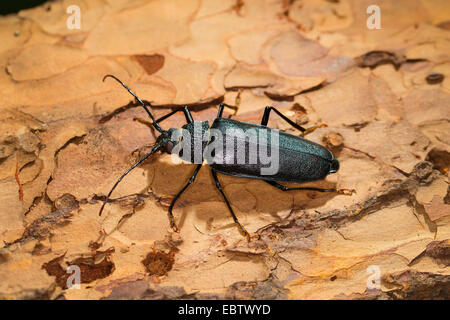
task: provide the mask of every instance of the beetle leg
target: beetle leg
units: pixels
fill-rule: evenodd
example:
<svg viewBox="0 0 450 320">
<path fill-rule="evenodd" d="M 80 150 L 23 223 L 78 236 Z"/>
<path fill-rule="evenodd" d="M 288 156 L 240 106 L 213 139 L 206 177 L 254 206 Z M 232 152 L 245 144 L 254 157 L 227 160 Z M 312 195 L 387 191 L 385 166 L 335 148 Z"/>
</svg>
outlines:
<svg viewBox="0 0 450 320">
<path fill-rule="evenodd" d="M 217 113 L 217 118 L 221 118 L 223 113 L 223 110 L 225 106 L 233 109 L 236 110 L 235 113 L 237 112 L 237 107 L 235 106 L 230 105 L 223 103 L 222 102 L 219 106 L 218 115 Z"/>
<path fill-rule="evenodd" d="M 307 134 L 311 133 L 316 130 L 316 129 L 321 128 L 327 127 L 327 124 L 323 123 L 318 125 L 317 125 L 307 128 L 306 129 L 302 134 L 302 136 L 306 136 Z"/>
<path fill-rule="evenodd" d="M 264 180 L 264 181 L 273 186 L 283 191 L 307 190 L 309 190 L 321 192 L 335 192 L 341 194 L 347 195 L 351 195 L 357 192 L 353 189 L 325 189 L 313 187 L 293 187 L 293 188 L 282 185 L 274 181 L 272 181 Z"/>
<path fill-rule="evenodd" d="M 176 113 L 182 111 L 184 112 L 187 123 L 191 123 L 194 122 L 194 121 L 188 107 L 186 106 L 182 107 L 180 107 L 165 115 L 157 119 L 155 122 L 158 123 L 170 117 Z"/>
<path fill-rule="evenodd" d="M 219 110 L 218 113 L 217 118 L 221 118 L 222 116 L 223 110 L 225 106 L 230 108 L 236 111 L 235 112 L 234 114 L 236 114 L 238 109 L 239 109 L 240 104 L 241 100 L 240 98 L 241 92 L 240 90 L 236 96 L 235 101 L 235 106 L 231 105 L 223 103 L 222 102 L 219 106 Z"/>
<path fill-rule="evenodd" d="M 199 164 L 195 169 L 192 175 L 187 183 L 176 195 L 173 199 L 169 207 L 168 216 L 169 216 L 170 226 L 175 232 L 178 232 L 178 228 L 175 222 L 173 214 L 173 208 L 177 200 L 181 195 L 189 186 L 191 184 L 195 181 L 196 176 L 201 168 L 202 164 Z"/>
<path fill-rule="evenodd" d="M 247 231 L 241 224 L 235 214 L 226 196 L 218 179 L 216 171 L 213 169 L 211 169 L 212 175 L 214 179 L 217 188 L 220 192 L 232 216 L 234 221 L 238 226 L 241 232 L 247 237 L 248 241 L 250 241 L 250 235 Z"/>
<path fill-rule="evenodd" d="M 178 108 L 171 112 L 155 120 L 155 123 L 158 123 L 166 119 L 176 113 L 180 111 L 184 112 L 187 123 L 189 123 L 193 122 L 193 119 L 191 114 L 187 106 L 183 107 Z M 141 123 L 151 128 L 151 129 L 155 129 L 154 128 L 153 122 L 144 119 L 139 117 L 134 117 L 133 120 Z"/>
<path fill-rule="evenodd" d="M 308 130 L 299 125 L 284 115 L 282 113 L 272 106 L 266 106 L 261 122 L 261 125 L 266 126 L 267 126 L 269 119 L 270 111 L 272 110 L 277 114 L 284 120 L 290 124 L 290 125 L 299 130 L 303 133 L 304 132 Z"/>
</svg>

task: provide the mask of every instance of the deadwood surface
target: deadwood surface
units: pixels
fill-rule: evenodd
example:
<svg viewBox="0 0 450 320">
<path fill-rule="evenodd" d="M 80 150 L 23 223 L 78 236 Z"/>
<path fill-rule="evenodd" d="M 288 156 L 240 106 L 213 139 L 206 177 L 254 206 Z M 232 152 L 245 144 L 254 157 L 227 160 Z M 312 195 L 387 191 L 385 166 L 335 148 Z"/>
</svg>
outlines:
<svg viewBox="0 0 450 320">
<path fill-rule="evenodd" d="M 450 213 L 448 175 L 450 156 L 450 1 L 438 0 L 361 1 L 157 0 L 152 1 L 74 0 L 52 2 L 0 19 L 0 298 L 27 298 L 156 298 L 369 299 L 450 298 Z M 173 165 L 169 156 L 155 156 L 127 177 L 117 189 L 101 218 L 97 215 L 103 199 L 119 175 L 156 141 L 150 129 L 132 118 L 146 116 L 129 94 L 114 81 L 101 82 L 104 74 L 114 74 L 130 86 L 141 98 L 152 103 L 155 115 L 162 115 L 175 106 L 190 105 L 196 120 L 213 120 L 221 99 L 232 105 L 239 89 L 242 102 L 235 118 L 258 123 L 266 105 L 274 105 L 300 125 L 329 124 L 310 135 L 310 139 L 330 147 L 342 162 L 340 172 L 310 186 L 352 188 L 358 192 L 350 196 L 303 191 L 284 193 L 260 181 L 219 176 L 240 221 L 258 238 L 249 243 L 239 233 L 214 185 L 208 166 L 201 169 L 196 181 L 179 201 L 174 213 L 181 230 L 178 235 L 170 230 L 167 217 L 168 204 L 190 175 L 194 165 Z M 374 4 L 381 6 L 381 30 L 366 29 L 367 7 Z M 81 30 L 66 28 L 67 6 L 77 4 L 81 10 Z M 74 264 L 81 268 L 81 289 L 66 289 L 67 267 Z M 378 267 L 382 288 L 367 290 L 367 279 Z M 166 121 L 164 127 L 179 127 L 185 118 L 181 114 Z M 273 116 L 270 126 L 297 133 Z"/>
</svg>

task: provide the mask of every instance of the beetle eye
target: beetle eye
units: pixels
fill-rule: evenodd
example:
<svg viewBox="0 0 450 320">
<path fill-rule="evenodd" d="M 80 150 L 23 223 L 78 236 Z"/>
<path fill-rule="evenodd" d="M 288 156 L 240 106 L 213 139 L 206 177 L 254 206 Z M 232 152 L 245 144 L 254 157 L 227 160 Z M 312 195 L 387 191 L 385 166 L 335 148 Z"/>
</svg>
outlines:
<svg viewBox="0 0 450 320">
<path fill-rule="evenodd" d="M 174 144 L 170 141 L 166 144 L 165 149 L 165 151 L 170 154 L 172 153 L 173 145 Z"/>
</svg>

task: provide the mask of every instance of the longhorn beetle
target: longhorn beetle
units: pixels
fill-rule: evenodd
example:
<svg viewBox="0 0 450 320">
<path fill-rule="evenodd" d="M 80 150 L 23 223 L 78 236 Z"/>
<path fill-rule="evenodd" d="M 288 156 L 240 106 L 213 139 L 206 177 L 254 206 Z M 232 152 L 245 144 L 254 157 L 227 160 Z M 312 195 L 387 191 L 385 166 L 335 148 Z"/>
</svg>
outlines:
<svg viewBox="0 0 450 320">
<path fill-rule="evenodd" d="M 193 171 L 192 175 L 185 186 L 174 197 L 169 207 L 168 214 L 171 228 L 177 233 L 178 229 L 174 219 L 173 209 L 177 200 L 188 187 L 194 182 L 203 162 L 203 153 L 205 149 L 214 139 L 207 135 L 213 128 L 220 133 L 224 139 L 229 138 L 229 130 L 252 130 L 261 136 L 268 137 L 263 141 L 251 141 L 244 138 L 245 150 L 245 159 L 250 158 L 249 150 L 252 146 L 259 148 L 264 144 L 266 148 L 272 146 L 275 131 L 278 135 L 278 171 L 270 175 L 261 175 L 263 164 L 259 159 L 254 163 L 230 163 L 230 157 L 234 158 L 237 148 L 226 148 L 224 152 L 218 156 L 220 161 L 207 162 L 210 166 L 215 185 L 221 194 L 235 222 L 242 233 L 250 239 L 249 234 L 239 221 L 230 204 L 218 179 L 217 173 L 239 177 L 262 180 L 274 187 L 283 191 L 300 190 L 312 190 L 322 192 L 334 192 L 349 195 L 356 191 L 352 189 L 325 189 L 313 187 L 286 187 L 278 182 L 302 183 L 324 179 L 328 174 L 335 173 L 339 168 L 339 162 L 328 149 L 305 138 L 267 127 L 270 111 L 274 112 L 293 127 L 302 132 L 303 136 L 324 125 L 304 128 L 291 120 L 272 106 L 266 106 L 260 125 L 221 117 L 225 106 L 236 110 L 240 102 L 240 94 L 236 98 L 236 106 L 220 103 L 217 117 L 211 126 L 206 122 L 194 122 L 188 107 L 180 107 L 156 120 L 144 102 L 127 87 L 123 82 L 113 75 L 106 75 L 103 80 L 109 77 L 119 82 L 142 106 L 152 121 L 138 119 L 160 132 L 155 145 L 152 150 L 127 170 L 115 183 L 105 199 L 99 212 L 100 216 L 113 191 L 124 177 L 141 163 L 159 150 L 170 154 L 183 139 L 174 135 L 178 129 L 173 128 L 166 130 L 159 126 L 161 122 L 178 112 L 183 112 L 187 123 L 181 127 L 190 134 L 191 141 L 186 141 L 194 154 L 194 146 L 201 144 L 202 158 Z M 179 153 L 180 158 L 194 163 L 192 156 L 184 156 Z M 196 135 L 195 130 L 196 126 L 201 128 L 201 136 Z M 206 134 L 207 139 L 202 138 Z M 196 142 L 195 139 L 202 139 Z M 212 156 L 217 160 L 216 155 Z"/>
</svg>

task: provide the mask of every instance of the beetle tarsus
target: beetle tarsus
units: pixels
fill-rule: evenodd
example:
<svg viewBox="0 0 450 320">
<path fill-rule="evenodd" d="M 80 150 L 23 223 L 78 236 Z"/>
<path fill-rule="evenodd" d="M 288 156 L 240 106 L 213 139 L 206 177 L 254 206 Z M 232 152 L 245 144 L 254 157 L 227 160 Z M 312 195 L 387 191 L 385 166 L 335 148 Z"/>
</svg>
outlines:
<svg viewBox="0 0 450 320">
<path fill-rule="evenodd" d="M 248 233 L 248 235 L 246 235 L 248 242 L 256 241 L 260 240 L 261 236 L 260 238 L 260 235 L 255 233 L 256 234 L 252 234 Z"/>
<path fill-rule="evenodd" d="M 250 233 L 238 222 L 235 223 L 238 225 L 238 226 L 242 234 L 248 238 L 249 240 L 250 238 Z"/>
<path fill-rule="evenodd" d="M 315 131 L 315 130 L 319 128 L 323 128 L 328 127 L 328 125 L 324 123 L 321 124 L 317 125 L 316 125 L 309 128 L 305 128 L 307 129 L 302 133 L 302 136 L 306 136 L 306 135 L 311 133 Z"/>
<path fill-rule="evenodd" d="M 248 242 L 251 242 L 251 236 L 249 232 L 238 222 L 234 222 L 238 225 L 240 233 L 244 236 L 246 237 Z"/>
<path fill-rule="evenodd" d="M 179 233 L 179 229 L 175 222 L 173 221 L 171 221 L 170 226 L 173 231 L 177 233 Z"/>
<path fill-rule="evenodd" d="M 353 195 L 351 194 L 356 193 L 356 190 L 354 189 L 347 189 L 343 188 L 345 189 L 337 189 L 337 193 L 345 195 Z"/>
</svg>

